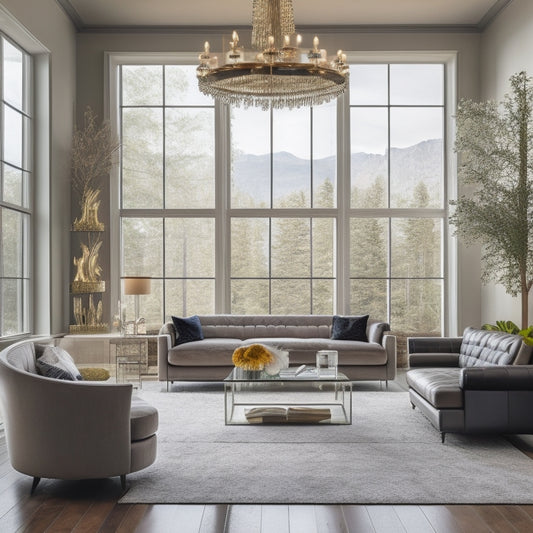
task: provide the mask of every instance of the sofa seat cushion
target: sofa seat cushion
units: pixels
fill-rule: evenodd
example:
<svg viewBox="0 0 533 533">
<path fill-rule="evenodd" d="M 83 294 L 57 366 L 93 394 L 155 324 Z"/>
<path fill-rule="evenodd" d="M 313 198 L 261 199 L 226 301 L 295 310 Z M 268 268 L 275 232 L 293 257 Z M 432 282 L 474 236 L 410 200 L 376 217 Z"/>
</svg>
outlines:
<svg viewBox="0 0 533 533">
<path fill-rule="evenodd" d="M 200 341 L 195 341 L 171 348 L 168 353 L 168 363 L 175 366 L 233 366 L 232 359 L 233 351 L 243 343 L 240 339 L 230 338 L 207 338 Z"/>
<path fill-rule="evenodd" d="M 408 385 L 417 392 L 437 409 L 446 408 L 463 408 L 463 392 L 460 386 L 460 382 L 461 368 L 417 368 L 407 372 L 406 376 Z"/>
<path fill-rule="evenodd" d="M 383 346 L 376 343 L 371 343 L 359 341 L 350 341 L 334 340 L 327 338 L 321 338 L 307 339 L 287 337 L 271 338 L 260 338 L 248 339 L 242 344 L 253 344 L 257 343 L 275 347 L 289 351 L 289 361 L 291 365 L 298 363 L 315 364 L 316 352 L 320 350 L 338 350 L 338 366 L 386 365 L 387 361 L 387 354 Z"/>
<path fill-rule="evenodd" d="M 139 441 L 151 437 L 157 431 L 158 425 L 158 410 L 139 397 L 132 396 L 130 417 L 131 431 L 131 441 Z"/>
</svg>

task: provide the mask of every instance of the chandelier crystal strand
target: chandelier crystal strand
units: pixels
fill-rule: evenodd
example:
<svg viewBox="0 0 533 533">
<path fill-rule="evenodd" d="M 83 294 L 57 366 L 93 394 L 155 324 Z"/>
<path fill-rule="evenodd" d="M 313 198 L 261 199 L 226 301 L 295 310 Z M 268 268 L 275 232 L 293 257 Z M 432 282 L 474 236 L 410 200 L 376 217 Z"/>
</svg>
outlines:
<svg viewBox="0 0 533 533">
<path fill-rule="evenodd" d="M 345 91 L 348 83 L 349 72 L 345 54 L 339 50 L 335 59 L 328 60 L 326 50 L 319 48 L 319 39 L 315 35 L 312 48 L 304 55 L 300 49 L 301 38 L 299 35 L 291 44 L 291 37 L 294 33 L 294 18 L 291 0 L 253 0 L 253 43 L 259 52 L 246 61 L 244 50 L 240 48 L 237 32 L 233 32 L 230 50 L 227 55 L 228 63 L 219 67 L 216 56 L 212 56 L 208 41 L 204 45 L 204 52 L 199 56 L 200 64 L 197 69 L 198 82 L 200 91 L 227 104 L 246 107 L 253 106 L 264 109 L 275 108 L 295 108 L 305 106 L 320 105 L 338 97 Z M 303 63 L 305 55 L 309 61 Z"/>
<path fill-rule="evenodd" d="M 273 36 L 275 45 L 281 49 L 284 37 L 293 35 L 295 31 L 293 7 L 291 0 L 253 0 L 252 33 L 252 47 L 258 50 L 263 50 L 269 47 L 268 40 L 269 36 Z"/>
</svg>

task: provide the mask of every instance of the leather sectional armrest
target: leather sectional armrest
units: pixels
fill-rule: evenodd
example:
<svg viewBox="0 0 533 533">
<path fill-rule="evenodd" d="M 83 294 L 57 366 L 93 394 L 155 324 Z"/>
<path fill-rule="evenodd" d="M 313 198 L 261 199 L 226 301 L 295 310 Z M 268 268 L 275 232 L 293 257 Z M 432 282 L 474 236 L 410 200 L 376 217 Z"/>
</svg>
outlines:
<svg viewBox="0 0 533 533">
<path fill-rule="evenodd" d="M 430 353 L 446 353 L 459 354 L 462 341 L 462 337 L 407 337 L 408 354 L 423 353 L 425 354 Z"/>
<path fill-rule="evenodd" d="M 460 386 L 465 390 L 478 390 L 505 391 L 509 390 L 518 391 L 522 391 L 533 390 L 533 365 L 522 365 L 518 366 L 502 366 L 466 368 L 462 369 L 460 377 Z"/>
<path fill-rule="evenodd" d="M 409 368 L 422 367 L 459 367 L 459 353 L 417 353 L 409 355 Z"/>
</svg>

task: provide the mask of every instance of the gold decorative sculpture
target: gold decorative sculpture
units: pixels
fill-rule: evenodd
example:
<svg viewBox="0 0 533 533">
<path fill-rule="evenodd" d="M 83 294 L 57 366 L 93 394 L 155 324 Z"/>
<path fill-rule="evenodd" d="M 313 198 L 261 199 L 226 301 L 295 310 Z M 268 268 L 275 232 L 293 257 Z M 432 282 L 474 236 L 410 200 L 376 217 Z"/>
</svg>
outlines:
<svg viewBox="0 0 533 533">
<path fill-rule="evenodd" d="M 83 255 L 73 258 L 73 263 L 76 268 L 76 274 L 71 285 L 71 293 L 78 294 L 98 292 L 105 292 L 105 281 L 100 280 L 102 270 L 98 263 L 98 254 L 103 242 L 98 236 L 93 243 L 90 239 L 88 245 L 81 243 L 80 246 Z"/>
<path fill-rule="evenodd" d="M 103 177 L 108 175 L 114 163 L 114 156 L 120 145 L 113 137 L 109 123 L 105 122 L 98 126 L 96 114 L 88 107 L 84 115 L 84 128 L 75 130 L 72 152 L 72 178 L 73 188 L 79 196 L 80 216 L 73 221 L 72 230 L 78 232 L 88 232 L 88 242 L 80 242 L 81 255 L 73 258 L 75 273 L 73 281 L 70 286 L 71 293 L 77 295 L 73 297 L 73 312 L 75 325 L 70 325 L 70 333 L 99 333 L 108 331 L 108 324 L 103 322 L 103 306 L 101 298 L 95 305 L 95 294 L 105 292 L 105 281 L 101 280 L 102 270 L 98 260 L 103 241 L 99 235 L 95 236 L 90 232 L 103 232 L 105 228 L 103 223 L 99 221 L 100 193 L 99 182 Z"/>
</svg>

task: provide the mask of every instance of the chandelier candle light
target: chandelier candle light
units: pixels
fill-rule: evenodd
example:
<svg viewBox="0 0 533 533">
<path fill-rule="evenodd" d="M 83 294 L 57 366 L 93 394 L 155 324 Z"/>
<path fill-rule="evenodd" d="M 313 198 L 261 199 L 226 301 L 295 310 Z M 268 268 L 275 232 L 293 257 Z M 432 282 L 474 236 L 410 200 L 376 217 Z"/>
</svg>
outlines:
<svg viewBox="0 0 533 533">
<path fill-rule="evenodd" d="M 219 68 L 217 57 L 211 54 L 209 42 L 205 41 L 203 53 L 199 56 L 200 64 L 197 69 L 198 84 L 201 92 L 217 99 L 226 104 L 260 107 L 265 110 L 271 108 L 290 108 L 320 105 L 338 97 L 345 91 L 348 83 L 349 71 L 345 55 L 340 49 L 333 60 L 328 60 L 326 50 L 319 48 L 319 39 L 315 35 L 312 49 L 306 54 L 300 50 L 301 36 L 293 37 L 295 32 L 292 0 L 253 0 L 252 45 L 255 51 L 246 52 L 240 47 L 238 34 L 234 30 L 230 44 L 230 49 L 226 56 L 228 62 Z"/>
</svg>

